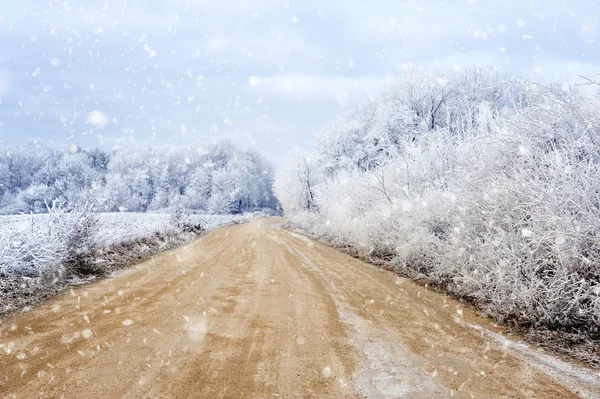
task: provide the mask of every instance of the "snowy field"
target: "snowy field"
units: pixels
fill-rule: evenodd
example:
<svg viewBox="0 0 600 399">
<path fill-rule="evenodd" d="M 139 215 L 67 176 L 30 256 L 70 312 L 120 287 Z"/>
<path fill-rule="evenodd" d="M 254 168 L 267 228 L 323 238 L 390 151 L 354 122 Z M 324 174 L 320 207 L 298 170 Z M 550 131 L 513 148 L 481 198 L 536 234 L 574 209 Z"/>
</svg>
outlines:
<svg viewBox="0 0 600 399">
<path fill-rule="evenodd" d="M 131 241 L 142 238 L 157 232 L 165 232 L 172 229 L 170 221 L 170 215 L 165 213 L 99 213 L 100 225 L 93 241 L 99 246 L 112 245 L 120 242 Z M 48 214 L 38 214 L 34 215 L 0 215 L 0 236 L 17 233 L 23 233 L 30 229 L 38 230 L 46 227 L 48 220 Z M 250 214 L 243 215 L 190 215 L 191 222 L 195 224 L 201 224 L 207 229 L 211 229 L 248 218 Z"/>
<path fill-rule="evenodd" d="M 247 220 L 251 218 L 269 216 L 264 212 L 247 213 L 240 215 L 184 215 L 182 220 L 174 221 L 173 215 L 162 213 L 93 213 L 85 207 L 79 207 L 70 212 L 61 209 L 51 210 L 50 214 L 28 215 L 0 216 L 0 275 L 38 277 L 44 275 L 60 274 L 67 264 L 71 265 L 71 274 L 85 275 L 103 273 L 107 270 L 173 247 L 185 243 L 201 232 L 198 227 L 208 230 L 233 223 Z M 120 245 L 120 255 L 115 258 L 112 266 L 95 266 L 94 270 L 89 269 L 89 265 L 98 263 L 96 253 Z M 86 265 L 83 270 L 74 271 L 73 266 L 81 269 L 81 265 Z"/>
</svg>

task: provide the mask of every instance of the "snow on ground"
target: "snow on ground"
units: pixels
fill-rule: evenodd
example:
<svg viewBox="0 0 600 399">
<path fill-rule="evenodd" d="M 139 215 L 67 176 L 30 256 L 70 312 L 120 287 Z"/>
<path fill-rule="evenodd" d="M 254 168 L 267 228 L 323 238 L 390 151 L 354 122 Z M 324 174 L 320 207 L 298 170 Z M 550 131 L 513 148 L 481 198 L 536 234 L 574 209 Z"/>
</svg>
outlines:
<svg viewBox="0 0 600 399">
<path fill-rule="evenodd" d="M 72 267 L 86 265 L 83 270 L 77 270 L 76 274 L 95 274 L 112 268 L 89 269 L 89 264 L 97 264 L 93 251 L 102 251 L 115 246 L 137 244 L 137 252 L 132 248 L 125 250 L 121 249 L 120 257 L 113 262 L 114 267 L 130 262 L 141 257 L 179 245 L 193 237 L 182 237 L 189 233 L 200 233 L 199 227 L 208 230 L 229 224 L 267 215 L 263 212 L 248 213 L 240 215 L 183 215 L 160 213 L 92 213 L 84 209 L 76 209 L 69 213 L 57 208 L 48 214 L 0 216 L 0 272 L 6 275 L 38 277 L 62 271 L 68 262 Z"/>
<path fill-rule="evenodd" d="M 94 241 L 99 245 L 109 245 L 121 242 L 135 240 L 152 234 L 156 232 L 163 232 L 171 228 L 170 215 L 165 213 L 99 213 L 100 225 Z M 35 215 L 0 215 L 0 235 L 16 232 L 24 232 L 29 229 L 42 227 L 47 222 L 47 214 L 37 214 Z M 248 218 L 244 215 L 191 215 L 190 219 L 194 224 L 201 223 L 207 230 Z"/>
<path fill-rule="evenodd" d="M 479 331 L 505 350 L 509 349 L 515 352 L 527 362 L 570 389 L 577 392 L 581 398 L 595 398 L 597 394 L 600 384 L 599 377 L 600 373 L 595 373 L 589 369 L 564 361 L 557 357 L 549 355 L 535 349 L 523 342 L 515 342 L 498 333 L 488 330 L 481 326 L 459 321 L 459 323 Z"/>
</svg>

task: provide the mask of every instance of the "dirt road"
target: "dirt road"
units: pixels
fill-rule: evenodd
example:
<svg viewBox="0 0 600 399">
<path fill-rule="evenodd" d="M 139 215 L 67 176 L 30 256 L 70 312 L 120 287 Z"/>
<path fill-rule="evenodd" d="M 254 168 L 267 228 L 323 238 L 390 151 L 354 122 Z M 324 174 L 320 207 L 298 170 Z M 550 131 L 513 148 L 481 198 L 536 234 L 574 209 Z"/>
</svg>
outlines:
<svg viewBox="0 0 600 399">
<path fill-rule="evenodd" d="M 61 296 L 25 314 L 0 323 L 0 397 L 33 398 L 399 398 L 518 398 L 600 397 L 600 376 L 592 371 L 562 361 L 503 337 L 499 329 L 456 301 L 280 228 L 276 218 L 218 230 L 187 246 L 160 255 L 108 279 Z"/>
</svg>

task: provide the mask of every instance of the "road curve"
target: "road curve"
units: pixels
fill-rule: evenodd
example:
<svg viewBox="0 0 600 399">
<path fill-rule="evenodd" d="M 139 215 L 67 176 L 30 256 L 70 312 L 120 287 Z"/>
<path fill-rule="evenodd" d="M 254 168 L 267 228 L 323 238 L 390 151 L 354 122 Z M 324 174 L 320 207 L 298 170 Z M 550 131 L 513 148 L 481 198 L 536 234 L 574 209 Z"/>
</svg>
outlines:
<svg viewBox="0 0 600 399">
<path fill-rule="evenodd" d="M 191 244 L 156 256 L 108 279 L 77 289 L 55 298 L 29 312 L 0 322 L 0 397 L 15 398 L 429 398 L 551 398 L 600 397 L 600 377 L 594 371 L 573 365 L 503 336 L 499 328 L 456 301 L 298 235 L 279 229 L 279 219 L 265 219 L 214 231 Z"/>
</svg>

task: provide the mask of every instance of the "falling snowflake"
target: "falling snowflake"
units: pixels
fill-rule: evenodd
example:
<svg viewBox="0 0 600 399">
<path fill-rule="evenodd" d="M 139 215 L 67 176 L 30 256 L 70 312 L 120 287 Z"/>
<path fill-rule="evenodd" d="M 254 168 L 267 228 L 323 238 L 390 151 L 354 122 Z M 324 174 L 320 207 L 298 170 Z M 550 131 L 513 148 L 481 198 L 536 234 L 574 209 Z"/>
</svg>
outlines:
<svg viewBox="0 0 600 399">
<path fill-rule="evenodd" d="M 108 124 L 109 120 L 106 114 L 101 111 L 97 110 L 93 110 L 95 111 L 90 112 L 87 118 L 87 124 L 91 124 L 97 128 L 102 129 Z"/>
</svg>

